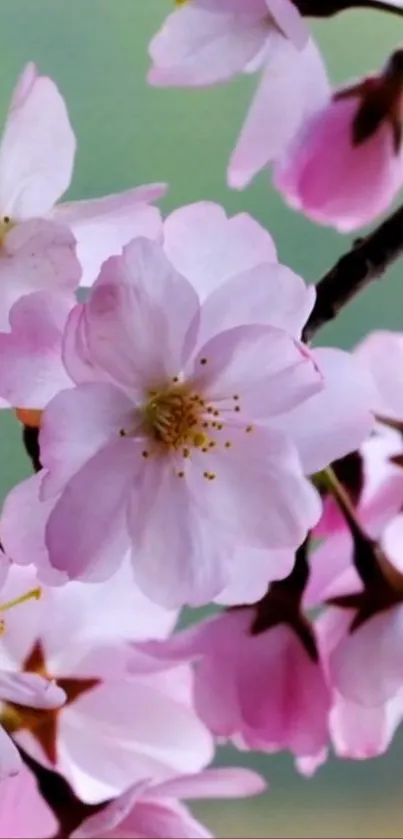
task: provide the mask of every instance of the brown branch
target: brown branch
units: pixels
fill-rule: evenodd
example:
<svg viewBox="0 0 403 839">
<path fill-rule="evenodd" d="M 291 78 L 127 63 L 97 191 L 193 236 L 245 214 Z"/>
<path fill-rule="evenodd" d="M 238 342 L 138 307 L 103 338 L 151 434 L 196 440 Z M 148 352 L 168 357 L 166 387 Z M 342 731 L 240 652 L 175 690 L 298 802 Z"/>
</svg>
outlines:
<svg viewBox="0 0 403 839">
<path fill-rule="evenodd" d="M 317 295 L 315 305 L 306 325 L 303 336 L 305 341 L 310 341 L 321 328 L 336 318 L 344 307 L 361 291 L 374 281 L 382 277 L 391 264 L 397 260 L 403 253 L 403 205 L 371 233 L 355 243 L 350 251 L 340 258 L 336 264 L 319 282 L 316 287 Z"/>
<path fill-rule="evenodd" d="M 390 13 L 399 16 L 403 16 L 403 8 L 392 3 L 387 2 L 387 0 L 294 0 L 295 4 L 303 16 L 317 17 L 322 18 L 328 18 L 346 10 L 365 9 L 373 11 L 380 11 Z"/>
</svg>

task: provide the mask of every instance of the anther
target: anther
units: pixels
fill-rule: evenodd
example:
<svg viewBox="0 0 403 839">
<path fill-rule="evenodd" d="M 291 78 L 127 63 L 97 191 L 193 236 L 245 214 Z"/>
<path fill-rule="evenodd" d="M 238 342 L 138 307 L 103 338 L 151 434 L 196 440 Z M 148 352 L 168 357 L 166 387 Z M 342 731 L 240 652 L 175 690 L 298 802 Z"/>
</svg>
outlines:
<svg viewBox="0 0 403 839">
<path fill-rule="evenodd" d="M 235 401 L 239 400 L 239 395 L 235 394 L 234 396 L 233 394 L 233 398 Z"/>
<path fill-rule="evenodd" d="M 143 450 L 142 453 L 142 457 L 146 459 L 147 458 L 149 457 L 149 452 L 147 450 Z"/>
<path fill-rule="evenodd" d="M 248 434 L 249 433 L 253 431 L 253 427 L 252 425 L 247 425 L 249 426 L 246 426 L 245 430 Z"/>
<path fill-rule="evenodd" d="M 237 406 L 235 406 L 234 411 L 236 412 L 240 412 L 240 408 L 237 404 Z"/>
<path fill-rule="evenodd" d="M 226 441 L 225 443 L 225 447 L 228 448 L 230 448 L 232 445 L 231 441 Z"/>
<path fill-rule="evenodd" d="M 190 456 L 190 450 L 188 448 L 184 448 L 183 451 L 183 457 L 185 458 L 189 458 Z"/>
<path fill-rule="evenodd" d="M 218 410 L 214 410 L 213 413 L 213 415 L 217 417 L 218 415 L 219 417 L 220 413 Z"/>
<path fill-rule="evenodd" d="M 200 364 L 202 365 L 206 365 L 207 363 L 207 358 L 204 357 L 200 359 Z"/>
<path fill-rule="evenodd" d="M 183 470 L 177 472 L 177 477 L 179 478 L 183 478 L 185 474 Z"/>
</svg>

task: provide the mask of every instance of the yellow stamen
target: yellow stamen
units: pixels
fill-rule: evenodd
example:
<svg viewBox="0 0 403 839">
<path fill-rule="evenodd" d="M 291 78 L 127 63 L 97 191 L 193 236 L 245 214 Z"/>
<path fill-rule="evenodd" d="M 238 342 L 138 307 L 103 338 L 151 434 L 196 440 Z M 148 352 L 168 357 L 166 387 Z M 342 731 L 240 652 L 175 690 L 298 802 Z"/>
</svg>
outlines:
<svg viewBox="0 0 403 839">
<path fill-rule="evenodd" d="M 19 605 L 32 599 L 39 600 L 42 595 L 42 591 L 41 587 L 37 587 L 20 596 L 5 602 L 4 604 L 0 604 L 0 613 L 11 609 Z"/>
<path fill-rule="evenodd" d="M 0 220 L 0 249 L 4 245 L 5 239 L 7 234 L 11 229 L 17 225 L 9 216 L 5 215 Z"/>
</svg>

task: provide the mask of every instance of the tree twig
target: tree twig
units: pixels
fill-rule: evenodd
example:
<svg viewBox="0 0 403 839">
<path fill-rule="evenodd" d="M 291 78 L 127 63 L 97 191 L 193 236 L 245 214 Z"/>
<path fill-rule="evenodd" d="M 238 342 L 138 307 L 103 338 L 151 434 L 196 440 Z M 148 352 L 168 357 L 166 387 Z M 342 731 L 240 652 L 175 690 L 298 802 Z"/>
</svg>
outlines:
<svg viewBox="0 0 403 839">
<path fill-rule="evenodd" d="M 371 233 L 355 243 L 349 252 L 342 256 L 335 265 L 319 282 L 316 287 L 317 295 L 315 305 L 306 325 L 303 335 L 304 341 L 310 341 L 319 329 L 336 318 L 342 309 L 361 291 L 374 281 L 382 277 L 390 265 L 398 259 L 403 253 L 403 205 Z"/>
<path fill-rule="evenodd" d="M 361 9 L 365 9 L 373 11 L 380 11 L 390 13 L 399 16 L 403 16 L 403 7 L 396 4 L 387 2 L 387 0 L 294 0 L 301 14 L 305 16 L 324 18 L 330 17 L 347 10 Z"/>
</svg>

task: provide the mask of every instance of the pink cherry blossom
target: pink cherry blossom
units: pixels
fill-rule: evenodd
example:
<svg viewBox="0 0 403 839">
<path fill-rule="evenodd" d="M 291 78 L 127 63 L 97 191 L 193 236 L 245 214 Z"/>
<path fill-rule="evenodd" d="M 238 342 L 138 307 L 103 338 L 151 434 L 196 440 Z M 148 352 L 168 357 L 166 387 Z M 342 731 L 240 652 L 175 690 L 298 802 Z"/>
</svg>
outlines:
<svg viewBox="0 0 403 839">
<path fill-rule="evenodd" d="M 318 758 L 328 741 L 327 720 L 330 703 L 330 697 L 320 659 L 313 659 L 294 630 L 290 626 L 280 623 L 262 632 L 253 632 L 254 608 L 240 608 L 220 615 L 174 636 L 166 641 L 145 643 L 144 649 L 162 661 L 195 660 L 194 700 L 197 712 L 216 737 L 230 739 L 242 748 L 272 752 L 287 749 L 299 758 Z"/>
<path fill-rule="evenodd" d="M 1 639 L 2 659 L 8 669 L 8 694 L 0 683 L 0 694 L 6 702 L 22 702 L 29 690 L 33 691 L 39 678 L 34 671 L 44 672 L 66 691 L 66 705 L 56 712 L 47 712 L 33 720 L 21 710 L 12 718 L 13 739 L 36 761 L 61 773 L 69 782 L 78 796 L 88 803 L 95 803 L 119 794 L 131 784 L 148 777 L 163 781 L 178 773 L 197 772 L 209 762 L 212 756 L 212 743 L 208 732 L 196 717 L 191 702 L 192 676 L 185 664 L 167 672 L 146 666 L 147 658 L 144 653 L 135 673 L 128 642 L 165 636 L 176 616 L 147 601 L 133 585 L 130 566 L 127 562 L 108 585 L 85 585 L 73 583 L 60 587 L 44 587 L 39 602 L 24 604 L 23 619 L 16 608 L 7 613 L 7 630 Z M 13 597 L 34 584 L 36 579 L 32 568 L 20 568 L 13 566 L 3 591 L 7 597 Z M 6 726 L 10 715 L 7 703 L 0 716 Z"/>
<path fill-rule="evenodd" d="M 297 135 L 275 165 L 274 182 L 291 206 L 301 211 L 318 223 L 330 225 L 342 232 L 347 232 L 367 224 L 389 206 L 403 183 L 403 160 L 401 142 L 400 110 L 403 91 L 402 82 L 396 95 L 396 78 L 400 79 L 401 69 L 390 71 L 389 64 L 383 74 L 339 91 L 303 123 Z M 392 104 L 389 91 L 393 91 L 394 97 Z"/>
<path fill-rule="evenodd" d="M 2 537 L 15 562 L 26 564 L 34 542 L 36 560 L 49 567 L 48 548 L 51 564 L 70 576 L 85 579 L 105 579 L 131 544 L 138 582 L 147 592 L 169 604 L 205 602 L 223 592 L 224 602 L 234 602 L 224 589 L 263 594 L 268 581 L 289 572 L 294 548 L 318 507 L 310 488 L 298 474 L 295 445 L 306 473 L 314 472 L 358 445 L 373 425 L 364 375 L 357 361 L 339 350 L 323 349 L 310 354 L 298 341 L 315 295 L 290 269 L 278 263 L 271 236 L 245 213 L 228 220 L 219 206 L 204 202 L 176 211 L 167 220 L 164 231 L 164 250 L 190 283 L 176 273 L 156 246 L 138 241 L 127 248 L 124 259 L 105 265 L 89 303 L 73 309 L 64 338 L 65 379 L 60 373 L 59 338 L 49 304 L 38 312 L 28 300 L 19 306 L 27 312 L 16 319 L 15 336 L 3 340 L 5 359 L 0 375 L 8 394 L 21 406 L 33 407 L 31 331 L 40 337 L 36 362 L 45 374 L 35 378 L 35 406 L 47 404 L 52 388 L 63 387 L 68 374 L 80 387 L 61 393 L 44 418 L 41 439 L 44 478 L 41 489 L 34 479 L 12 491 L 3 511 Z M 154 389 L 155 376 L 171 398 L 183 398 L 194 379 L 208 401 L 208 388 L 214 401 L 207 411 L 220 410 L 213 392 L 218 387 L 230 388 L 230 399 L 224 398 L 223 423 L 210 414 L 202 419 L 210 435 L 201 427 L 192 455 L 186 442 L 165 459 L 148 458 L 147 435 L 134 433 L 133 418 L 147 408 L 147 392 Z M 277 480 L 271 516 L 259 481 L 259 501 L 239 507 L 233 479 L 226 507 L 222 502 L 222 478 L 214 484 L 215 466 L 234 469 L 243 450 L 249 468 L 263 467 L 260 455 L 263 437 L 271 471 L 282 458 L 288 481 L 299 488 L 289 512 L 284 499 L 276 511 L 278 493 L 283 491 L 283 479 Z M 60 514 L 66 527 L 65 516 L 82 475 L 112 467 L 115 475 L 107 494 L 101 481 L 102 501 L 93 510 L 103 518 L 84 530 L 76 517 L 68 530 L 71 538 L 90 539 L 86 548 L 60 538 Z M 256 342 L 270 341 L 276 366 L 266 369 L 271 383 L 265 403 L 261 386 L 265 370 L 254 384 L 244 381 L 250 395 L 252 384 L 261 404 L 249 405 L 243 400 L 241 423 L 237 422 L 239 375 L 233 364 L 243 364 L 242 336 L 244 328 Z M 231 369 L 222 368 L 227 381 L 209 383 L 210 362 L 205 366 L 203 344 L 224 354 L 226 339 L 232 342 Z M 145 516 L 136 507 L 136 481 L 146 481 L 160 489 L 151 507 L 142 489 L 141 503 L 148 507 Z M 257 559 L 246 580 L 241 564 L 245 549 Z M 207 515 L 219 526 L 212 549 L 208 534 Z M 145 311 L 150 328 L 142 333 L 134 326 Z M 263 412 L 268 412 L 274 435 L 262 425 Z M 153 342 L 154 330 L 166 335 L 166 345 Z M 162 516 L 168 516 L 171 531 L 162 533 Z M 190 530 L 179 527 L 185 509 Z M 170 562 L 166 562 L 167 539 L 171 539 Z M 243 443 L 234 447 L 230 432 Z M 24 514 L 24 529 L 14 526 Z M 51 429 L 62 420 L 55 439 Z M 255 345 L 268 358 L 269 349 Z M 247 379 L 252 368 L 251 357 L 246 370 Z M 279 352 L 279 341 L 290 349 Z M 259 464 L 251 453 L 259 449 Z M 185 481 L 177 481 L 177 473 L 184 473 Z M 292 516 L 281 524 L 282 515 Z M 322 381 L 317 366 L 325 372 Z"/>
<path fill-rule="evenodd" d="M 89 201 L 76 202 L 54 206 L 71 183 L 76 143 L 64 101 L 55 83 L 47 77 L 39 75 L 34 64 L 29 62 L 22 73 L 13 94 L 0 146 L 0 235 L 3 240 L 9 229 L 25 220 L 41 217 L 50 217 L 71 228 L 78 243 L 78 255 L 83 268 L 82 283 L 87 284 L 93 281 L 103 261 L 112 254 L 120 252 L 123 245 L 136 235 L 155 237 L 160 233 L 160 218 L 158 210 L 148 205 L 165 192 L 165 185 L 157 184 L 128 190 L 123 193 Z"/>
<path fill-rule="evenodd" d="M 231 187 L 244 188 L 255 174 L 278 155 L 296 132 L 304 116 L 322 104 L 328 92 L 328 84 L 322 60 L 314 42 L 310 39 L 306 25 L 293 3 L 288 0 L 250 0 L 246 3 L 234 0 L 217 3 L 210 0 L 193 0 L 170 14 L 150 45 L 149 51 L 153 63 L 148 76 L 149 83 L 158 86 L 200 87 L 224 82 L 241 73 L 261 71 L 261 79 L 229 166 L 228 179 Z"/>
<path fill-rule="evenodd" d="M 403 691 L 384 703 L 373 707 L 366 707 L 347 698 L 333 686 L 332 691 L 332 705 L 329 717 L 329 730 L 334 750 L 339 757 L 360 760 L 371 758 L 386 752 L 403 717 Z M 349 621 L 348 614 L 341 615 L 334 609 L 327 609 L 317 623 L 317 633 L 325 666 L 329 658 L 343 636 Z"/>
<path fill-rule="evenodd" d="M 198 774 L 179 776 L 160 784 L 154 784 L 146 780 L 135 785 L 125 792 L 120 798 L 113 801 L 97 814 L 85 820 L 81 826 L 72 834 L 72 839 L 90 839 L 101 836 L 105 839 L 131 839 L 142 836 L 151 836 L 157 839 L 206 839 L 212 835 L 204 826 L 194 819 L 187 807 L 182 804 L 180 799 L 193 799 L 239 797 L 254 795 L 263 791 L 266 785 L 263 779 L 251 770 L 231 768 L 229 769 L 208 769 Z"/>
<path fill-rule="evenodd" d="M 77 341 L 66 340 L 66 365 L 71 377 L 79 380 L 82 366 L 90 358 L 93 382 L 84 371 L 84 383 L 55 397 L 44 412 L 41 433 L 41 457 L 45 469 L 40 498 L 55 502 L 46 527 L 46 542 L 51 564 L 72 578 L 104 579 L 113 572 L 125 546 L 131 547 L 136 577 L 143 590 L 170 606 L 185 602 L 204 603 L 225 588 L 234 541 L 259 548 L 296 547 L 319 515 L 318 497 L 303 476 L 294 443 L 277 428 L 273 432 L 267 422 L 321 389 L 323 380 L 309 351 L 280 327 L 263 324 L 239 326 L 239 309 L 221 334 L 210 297 L 201 308 L 195 289 L 170 266 L 158 245 L 137 238 L 120 257 L 106 262 L 88 303 L 79 308 L 80 330 L 72 317 Z M 243 283 L 236 283 L 244 300 L 252 277 L 245 273 Z M 219 304 L 223 311 L 226 301 L 222 292 Z M 225 295 L 233 296 L 228 282 Z M 82 502 L 90 494 L 93 504 Z"/>
<path fill-rule="evenodd" d="M 52 812 L 40 794 L 34 776 L 25 765 L 21 765 L 21 769 L 16 777 L 1 780 L 0 811 L 0 839 L 44 839 L 55 836 L 58 830 L 58 824 Z"/>
<path fill-rule="evenodd" d="M 355 349 L 354 353 L 369 370 L 375 382 L 376 390 L 373 406 L 374 410 L 379 416 L 403 422 L 403 333 L 386 330 L 378 330 L 368 334 Z"/>
<path fill-rule="evenodd" d="M 326 628 L 324 654 L 328 662 L 329 679 L 336 696 L 340 716 L 339 725 L 345 725 L 345 716 L 353 718 L 357 712 L 354 705 L 380 709 L 378 718 L 371 716 L 383 744 L 387 733 L 400 719 L 400 705 L 397 699 L 403 690 L 402 628 L 403 624 L 403 564 L 402 539 L 403 471 L 393 458 L 401 457 L 402 447 L 400 435 L 390 431 L 379 431 L 362 448 L 364 463 L 364 486 L 356 510 L 357 519 L 368 537 L 378 542 L 384 553 L 366 561 L 376 562 L 375 570 L 368 568 L 371 575 L 368 582 L 354 562 L 355 545 L 352 535 L 342 519 L 326 514 L 325 523 L 330 521 L 329 536 L 322 528 L 323 542 L 312 554 L 310 563 L 311 575 L 305 594 L 305 606 L 315 606 L 324 601 L 337 601 L 324 618 Z M 376 738 L 372 748 L 381 748 Z M 363 737 L 367 730 L 363 716 Z M 339 694 L 343 700 L 340 707 Z"/>
<path fill-rule="evenodd" d="M 217 330 L 252 323 L 271 323 L 299 338 L 314 304 L 315 296 L 314 286 L 308 286 L 288 267 L 278 262 L 274 242 L 267 231 L 245 212 L 228 219 L 223 208 L 211 202 L 199 202 L 174 211 L 164 222 L 164 250 L 175 268 L 191 282 L 208 312 L 211 332 L 212 318 Z M 280 430 L 286 428 L 296 445 L 306 474 L 313 473 L 358 447 L 373 426 L 372 408 L 374 404 L 374 384 L 366 363 L 362 363 L 356 352 L 353 359 L 349 354 L 333 348 L 321 348 L 311 351 L 324 376 L 323 389 L 292 408 L 272 418 Z"/>
</svg>

